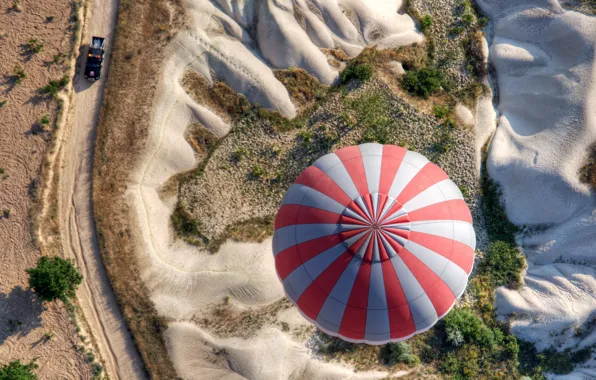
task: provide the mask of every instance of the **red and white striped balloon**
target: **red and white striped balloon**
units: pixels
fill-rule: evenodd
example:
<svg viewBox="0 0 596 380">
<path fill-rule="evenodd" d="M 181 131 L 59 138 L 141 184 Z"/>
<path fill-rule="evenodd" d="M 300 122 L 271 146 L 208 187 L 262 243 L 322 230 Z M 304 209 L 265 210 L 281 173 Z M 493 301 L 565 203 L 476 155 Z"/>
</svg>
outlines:
<svg viewBox="0 0 596 380">
<path fill-rule="evenodd" d="M 365 144 L 344 148 L 322 157 L 300 175 L 287 192 L 276 218 L 273 245 L 276 269 L 288 297 L 294 302 L 305 317 L 328 334 L 356 343 L 380 344 L 403 340 L 427 330 L 448 312 L 465 289 L 474 261 L 475 236 L 470 212 L 459 189 L 438 166 L 428 161 L 424 156 L 397 146 L 374 144 Z"/>
</svg>

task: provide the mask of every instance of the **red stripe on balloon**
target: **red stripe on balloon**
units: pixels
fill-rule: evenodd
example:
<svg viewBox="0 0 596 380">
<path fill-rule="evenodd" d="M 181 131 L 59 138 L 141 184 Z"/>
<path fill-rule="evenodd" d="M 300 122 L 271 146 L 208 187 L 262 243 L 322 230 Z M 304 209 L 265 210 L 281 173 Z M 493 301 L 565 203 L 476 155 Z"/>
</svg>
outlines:
<svg viewBox="0 0 596 380">
<path fill-rule="evenodd" d="M 370 221 L 370 219 L 366 214 L 362 208 L 355 202 L 353 202 L 348 206 L 350 210 L 354 212 L 360 216 L 365 220 Z"/>
<path fill-rule="evenodd" d="M 342 336 L 355 340 L 364 339 L 366 327 L 367 312 L 369 292 L 370 278 L 372 262 L 361 262 L 359 270 L 351 290 L 350 296 L 341 321 L 339 332 Z"/>
<path fill-rule="evenodd" d="M 300 209 L 301 205 L 292 204 L 290 205 L 283 205 L 279 210 L 276 216 L 275 220 L 274 231 L 284 227 L 295 224 L 299 209 Z"/>
<path fill-rule="evenodd" d="M 454 220 L 472 223 L 472 217 L 468 207 L 464 200 L 459 199 L 455 200 L 450 200 L 434 204 L 409 212 L 408 214 L 410 221 L 441 220 Z"/>
<path fill-rule="evenodd" d="M 363 259 L 365 261 L 372 261 L 373 252 L 374 246 L 374 241 L 376 238 L 376 233 L 372 232 L 368 234 L 369 237 L 372 233 L 371 239 L 367 245 Z"/>
<path fill-rule="evenodd" d="M 469 275 L 472 269 L 474 260 L 474 252 L 472 248 L 460 242 L 450 239 L 434 235 L 414 231 L 410 231 L 409 240 L 437 253 L 451 261 L 465 271 Z"/>
<path fill-rule="evenodd" d="M 359 228 L 351 230 L 341 232 L 340 235 L 342 239 L 342 240 L 346 240 L 367 230 L 369 229 L 367 228 Z"/>
<path fill-rule="evenodd" d="M 406 149 L 400 147 L 389 145 L 383 145 L 383 155 L 381 167 L 381 177 L 379 187 L 379 192 L 385 194 L 389 193 L 391 186 L 404 157 L 407 151 Z"/>
<path fill-rule="evenodd" d="M 310 259 L 342 242 L 339 234 L 335 234 L 311 240 L 295 245 L 284 250 L 275 256 L 275 261 L 276 269 L 280 278 L 284 280 L 288 275 L 305 262 Z"/>
<path fill-rule="evenodd" d="M 453 304 L 455 300 L 455 296 L 448 286 L 429 268 L 415 256 L 406 249 L 403 249 L 400 255 L 400 257 L 424 290 L 434 307 L 438 316 L 445 314 Z"/>
<path fill-rule="evenodd" d="M 322 272 L 308 287 L 302 294 L 297 301 L 298 307 L 311 319 L 315 321 L 325 301 L 328 297 L 333 288 L 351 261 L 353 256 L 347 251 L 341 255 Z"/>
<path fill-rule="evenodd" d="M 361 196 L 368 193 L 368 186 L 366 178 L 366 174 L 360 150 L 358 146 L 351 146 L 340 149 L 334 153 L 339 157 L 350 176 L 356 188 Z"/>
<path fill-rule="evenodd" d="M 350 224 L 355 225 L 368 226 L 368 224 L 358 219 L 353 218 L 346 215 L 341 215 L 340 220 L 340 224 L 348 225 Z"/>
<path fill-rule="evenodd" d="M 412 334 L 415 330 L 415 325 L 404 293 L 394 268 L 391 261 L 387 260 L 382 262 L 383 278 L 385 286 L 385 291 L 387 302 L 391 335 L 390 336 L 391 339 L 398 339 Z"/>
<path fill-rule="evenodd" d="M 320 169 L 314 166 L 310 166 L 299 175 L 294 184 L 301 184 L 307 186 L 320 192 L 335 200 L 344 206 L 347 206 L 351 201 L 350 197 L 325 173 Z"/>
<path fill-rule="evenodd" d="M 288 205 L 283 205 L 279 210 L 275 220 L 275 230 L 284 227 L 297 224 L 338 224 L 341 215 L 329 211 L 311 207 L 290 204 Z"/>
<path fill-rule="evenodd" d="M 422 168 L 406 186 L 396 199 L 402 204 L 404 204 L 431 186 L 448 178 L 445 172 L 436 165 L 430 162 Z"/>
</svg>

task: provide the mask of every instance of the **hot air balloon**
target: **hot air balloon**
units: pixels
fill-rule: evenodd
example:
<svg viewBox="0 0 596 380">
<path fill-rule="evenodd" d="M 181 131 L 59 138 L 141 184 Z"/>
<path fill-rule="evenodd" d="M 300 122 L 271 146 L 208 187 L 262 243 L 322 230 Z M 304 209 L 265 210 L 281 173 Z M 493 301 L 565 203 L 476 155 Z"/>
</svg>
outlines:
<svg viewBox="0 0 596 380">
<path fill-rule="evenodd" d="M 322 157 L 301 173 L 285 195 L 275 220 L 273 243 L 276 270 L 287 296 L 298 308 L 304 317 L 328 334 L 353 343 L 382 344 L 404 340 L 429 329 L 450 310 L 464 291 L 474 261 L 475 235 L 470 212 L 459 189 L 440 168 L 420 154 L 397 146 L 372 144 L 347 147 Z"/>
</svg>

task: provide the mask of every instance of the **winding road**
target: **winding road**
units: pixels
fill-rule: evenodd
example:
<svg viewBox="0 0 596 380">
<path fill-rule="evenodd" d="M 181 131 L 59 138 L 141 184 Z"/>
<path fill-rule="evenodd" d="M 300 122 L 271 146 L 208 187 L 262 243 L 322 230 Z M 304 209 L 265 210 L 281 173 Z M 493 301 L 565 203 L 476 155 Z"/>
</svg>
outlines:
<svg viewBox="0 0 596 380">
<path fill-rule="evenodd" d="M 64 254 L 75 259 L 84 276 L 84 282 L 77 292 L 77 299 L 105 366 L 105 372 L 113 379 L 142 379 L 146 378 L 142 362 L 126 326 L 118 306 L 104 267 L 98 247 L 93 213 L 92 188 L 94 145 L 98 118 L 102 103 L 104 88 L 117 13 L 118 0 L 88 0 L 88 12 L 84 27 L 82 52 L 86 52 L 88 41 L 94 35 L 106 37 L 107 50 L 102 79 L 95 83 L 90 83 L 82 76 L 85 59 L 81 59 L 74 82 L 74 95 L 64 137 L 61 143 L 62 154 L 61 159 L 59 194 L 59 211 Z"/>
</svg>

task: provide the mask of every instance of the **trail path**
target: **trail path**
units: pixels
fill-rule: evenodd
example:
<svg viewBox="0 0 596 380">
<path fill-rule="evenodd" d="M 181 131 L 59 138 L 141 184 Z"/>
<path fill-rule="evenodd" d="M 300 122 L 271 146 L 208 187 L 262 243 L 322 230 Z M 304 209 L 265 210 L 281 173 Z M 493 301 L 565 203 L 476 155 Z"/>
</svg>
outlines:
<svg viewBox="0 0 596 380">
<path fill-rule="evenodd" d="M 92 84 L 82 76 L 85 59 L 81 59 L 74 82 L 75 92 L 68 123 L 70 130 L 65 133 L 62 143 L 62 156 L 59 193 L 59 209 L 63 247 L 66 255 L 75 258 L 84 276 L 84 282 L 77 293 L 79 303 L 105 364 L 105 368 L 111 379 L 145 379 L 142 363 L 127 329 L 118 306 L 102 262 L 97 242 L 93 213 L 92 196 L 92 182 L 94 145 L 98 118 L 101 107 L 113 34 L 117 13 L 118 0 L 90 0 L 86 28 L 83 38 L 83 52 L 86 53 L 88 41 L 92 35 L 107 37 L 107 53 L 101 80 Z"/>
</svg>

